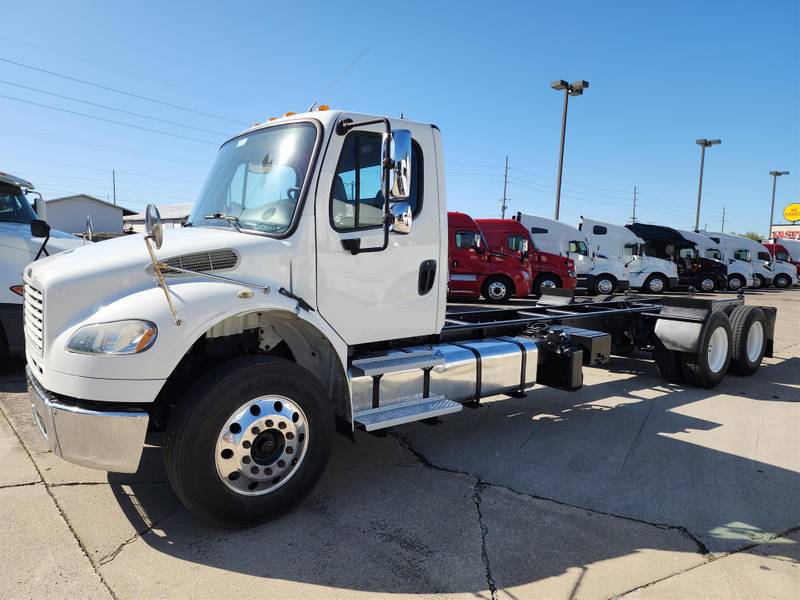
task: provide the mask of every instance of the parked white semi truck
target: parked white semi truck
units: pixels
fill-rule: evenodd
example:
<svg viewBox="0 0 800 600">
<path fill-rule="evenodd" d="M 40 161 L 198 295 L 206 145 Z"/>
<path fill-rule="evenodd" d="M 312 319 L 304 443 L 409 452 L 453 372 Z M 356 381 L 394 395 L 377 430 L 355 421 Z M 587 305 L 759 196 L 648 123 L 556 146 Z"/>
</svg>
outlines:
<svg viewBox="0 0 800 600">
<path fill-rule="evenodd" d="M 558 289 L 537 304 L 515 307 L 447 307 L 447 224 L 442 137 L 437 126 L 339 111 L 320 111 L 284 117 L 249 129 L 223 144 L 187 227 L 163 232 L 155 207 L 148 207 L 147 234 L 120 238 L 36 261 L 25 268 L 26 374 L 34 418 L 50 447 L 65 460 L 100 469 L 133 473 L 138 466 L 148 428 L 167 430 L 163 448 L 166 474 L 178 497 L 194 514 L 218 526 L 241 527 L 271 519 L 292 508 L 310 491 L 326 468 L 336 424 L 349 436 L 356 427 L 370 431 L 453 413 L 490 395 L 520 395 L 538 383 L 572 391 L 582 387 L 582 364 L 603 364 L 611 351 L 650 350 L 666 379 L 713 388 L 729 369 L 750 375 L 771 352 L 776 310 L 744 305 L 741 299 L 647 298 L 579 302 Z"/>
<path fill-rule="evenodd" d="M 588 239 L 585 234 L 576 228 L 559 221 L 535 215 L 519 213 L 513 217 L 529 230 L 536 244 L 544 251 L 569 257 L 574 261 L 577 280 L 577 289 L 593 294 L 608 294 L 627 290 L 630 286 L 624 262 L 618 257 L 591 250 Z"/>
<path fill-rule="evenodd" d="M 0 171 L 0 365 L 10 355 L 22 356 L 24 352 L 23 319 L 23 268 L 38 257 L 73 248 L 83 244 L 82 240 L 70 234 L 56 230 L 51 230 L 44 220 L 45 202 L 30 182 Z M 35 209 L 30 204 L 27 196 L 33 196 Z"/>
<path fill-rule="evenodd" d="M 702 230 L 697 232 L 713 241 L 717 246 L 706 250 L 707 256 L 719 259 L 728 264 L 728 289 L 736 291 L 743 288 L 753 287 L 753 274 L 752 257 L 749 249 L 741 241 L 742 237 L 716 232 L 710 232 Z"/>
<path fill-rule="evenodd" d="M 753 257 L 754 273 L 767 272 L 771 275 L 772 279 L 771 284 L 777 288 L 787 288 L 798 284 L 798 273 L 796 267 L 790 262 L 776 259 L 762 243 L 742 236 L 740 236 L 742 243 L 748 246 Z"/>
<path fill-rule="evenodd" d="M 678 274 L 676 264 L 672 261 L 659 258 L 650 254 L 647 242 L 625 227 L 582 217 L 578 228 L 588 239 L 590 251 L 621 259 L 624 264 L 631 287 L 644 292 L 659 294 L 678 286 Z"/>
</svg>

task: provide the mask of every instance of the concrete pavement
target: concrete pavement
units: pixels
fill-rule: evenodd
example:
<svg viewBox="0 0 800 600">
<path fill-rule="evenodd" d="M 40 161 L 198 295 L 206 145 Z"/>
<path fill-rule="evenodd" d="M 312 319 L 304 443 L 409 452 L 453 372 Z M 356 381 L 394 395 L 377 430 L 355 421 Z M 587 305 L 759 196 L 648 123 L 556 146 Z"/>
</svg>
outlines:
<svg viewBox="0 0 800 600">
<path fill-rule="evenodd" d="M 0 597 L 176 598 L 257 595 L 270 598 L 432 597 L 496 598 L 797 598 L 800 581 L 800 291 L 750 293 L 747 300 L 780 307 L 775 354 L 753 378 L 729 377 L 716 391 L 689 389 L 663 383 L 648 358 L 614 359 L 609 369 L 586 369 L 586 387 L 576 394 L 538 387 L 525 398 L 496 401 L 443 418 L 437 427 L 422 424 L 399 427 L 383 439 L 359 433 L 356 444 L 339 437 L 325 477 L 306 502 L 281 520 L 244 532 L 221 531 L 200 524 L 181 507 L 164 481 L 158 436 L 151 437 L 138 474 L 105 474 L 65 463 L 47 451 L 31 421 L 18 364 L 0 373 L 0 511 L 4 521 L 0 533 Z"/>
</svg>

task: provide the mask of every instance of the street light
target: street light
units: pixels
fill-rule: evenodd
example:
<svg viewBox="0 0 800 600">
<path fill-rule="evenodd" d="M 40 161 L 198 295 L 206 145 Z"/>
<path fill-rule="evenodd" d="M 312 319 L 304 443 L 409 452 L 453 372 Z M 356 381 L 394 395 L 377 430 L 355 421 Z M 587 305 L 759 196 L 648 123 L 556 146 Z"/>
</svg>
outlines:
<svg viewBox="0 0 800 600">
<path fill-rule="evenodd" d="M 701 148 L 700 172 L 696 214 L 695 231 L 699 231 L 699 225 L 702 188 L 704 165 L 704 157 L 706 148 L 715 145 L 720 144 L 722 140 L 716 139 L 709 140 L 707 139 L 697 139 L 696 142 Z"/>
<path fill-rule="evenodd" d="M 551 88 L 558 91 L 564 90 L 564 104 L 562 118 L 560 149 L 557 182 L 555 212 L 555 219 L 559 220 L 561 187 L 566 126 L 568 103 L 569 96 L 579 96 L 583 94 L 583 90 L 589 87 L 589 82 L 584 80 L 579 80 L 575 81 L 570 84 L 563 80 L 558 80 L 551 83 Z"/>
<path fill-rule="evenodd" d="M 776 189 L 776 185 L 777 177 L 789 174 L 789 171 L 770 171 L 770 175 L 773 176 L 773 181 L 772 196 L 770 216 L 769 224 L 768 237 L 770 240 L 772 237 L 772 231 L 774 210 L 774 206 Z"/>
</svg>

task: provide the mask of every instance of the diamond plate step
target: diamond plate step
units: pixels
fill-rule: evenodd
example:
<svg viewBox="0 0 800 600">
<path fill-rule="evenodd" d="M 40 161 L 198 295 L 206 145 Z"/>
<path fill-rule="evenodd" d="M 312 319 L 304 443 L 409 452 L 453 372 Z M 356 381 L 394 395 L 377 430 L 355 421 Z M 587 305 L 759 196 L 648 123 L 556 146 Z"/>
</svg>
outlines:
<svg viewBox="0 0 800 600">
<path fill-rule="evenodd" d="M 372 431 L 393 426 L 443 415 L 460 411 L 464 408 L 462 404 L 449 400 L 442 395 L 437 395 L 424 398 L 420 395 L 411 400 L 390 406 L 364 410 L 354 414 L 354 420 L 365 427 L 366 431 Z"/>
<path fill-rule="evenodd" d="M 403 354 L 360 359 L 353 360 L 351 364 L 355 375 L 361 375 L 370 376 L 438 366 L 444 364 L 444 358 L 440 355 L 430 352 L 421 351 L 423 352 L 412 352 Z"/>
</svg>

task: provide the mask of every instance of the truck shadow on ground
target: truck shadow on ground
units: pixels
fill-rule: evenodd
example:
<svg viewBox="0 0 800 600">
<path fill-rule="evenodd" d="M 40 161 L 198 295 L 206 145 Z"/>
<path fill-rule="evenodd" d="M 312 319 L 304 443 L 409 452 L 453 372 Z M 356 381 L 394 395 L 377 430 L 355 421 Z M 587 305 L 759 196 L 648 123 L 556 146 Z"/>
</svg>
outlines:
<svg viewBox="0 0 800 600">
<path fill-rule="evenodd" d="M 438 426 L 407 425 L 381 439 L 358 432 L 355 444 L 339 436 L 326 475 L 308 499 L 294 511 L 271 523 L 245 531 L 223 531 L 203 525 L 182 508 L 164 517 L 164 502 L 177 503 L 121 475 L 109 474 L 109 482 L 128 519 L 152 549 L 186 561 L 253 576 L 355 590 L 395 593 L 479 592 L 487 589 L 517 586 L 567 574 L 585 573 L 598 563 L 619 557 L 634 561 L 646 551 L 696 553 L 736 550 L 800 525 L 796 501 L 800 494 L 799 473 L 774 465 L 783 459 L 773 452 L 764 463 L 751 435 L 731 442 L 726 424 L 739 433 L 744 427 L 736 414 L 763 409 L 762 400 L 797 402 L 800 361 L 794 358 L 764 366 L 754 378 L 727 378 L 719 390 L 698 390 L 663 384 L 650 361 L 612 360 L 611 370 L 641 375 L 630 380 L 598 383 L 572 394 L 539 387 L 527 397 L 494 402 L 444 418 Z M 147 448 L 142 467 L 159 469 L 160 447 Z"/>
</svg>

